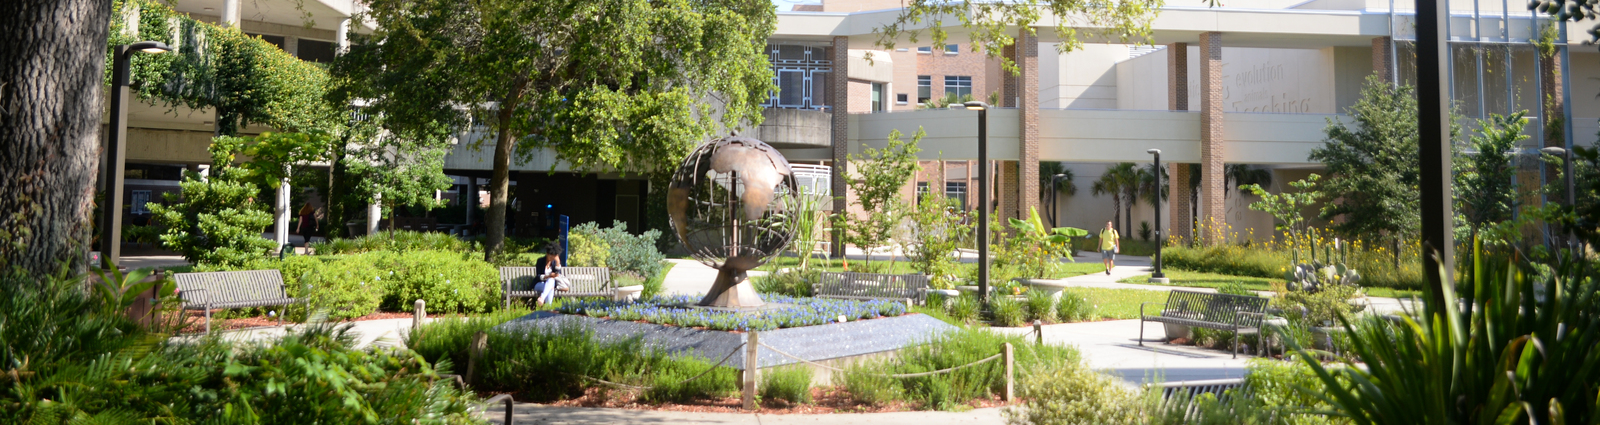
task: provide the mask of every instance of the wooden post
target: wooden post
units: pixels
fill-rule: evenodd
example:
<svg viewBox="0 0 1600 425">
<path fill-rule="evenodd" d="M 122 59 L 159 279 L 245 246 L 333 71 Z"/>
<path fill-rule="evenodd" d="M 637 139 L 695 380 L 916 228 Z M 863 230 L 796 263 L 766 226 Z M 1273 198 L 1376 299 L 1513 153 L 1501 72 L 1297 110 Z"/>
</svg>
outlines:
<svg viewBox="0 0 1600 425">
<path fill-rule="evenodd" d="M 1033 329 L 1036 336 L 1036 344 L 1041 345 L 1043 344 L 1042 329 L 1042 320 L 1035 320 L 1033 323 Z"/>
<path fill-rule="evenodd" d="M 1004 364 L 1005 382 L 1005 387 L 1003 396 L 1003 400 L 1009 402 L 1014 400 L 1014 390 L 1015 386 L 1014 373 L 1014 355 L 1013 346 L 1009 343 L 1004 343 L 1002 349 L 1002 360 Z"/>
<path fill-rule="evenodd" d="M 743 408 L 747 410 L 753 410 L 757 409 L 755 400 L 759 375 L 759 367 L 757 356 L 759 344 L 757 332 L 752 330 L 747 335 L 747 342 L 745 348 L 745 358 L 742 391 L 742 400 Z"/>
<path fill-rule="evenodd" d="M 474 336 L 469 349 L 469 357 L 466 372 L 465 381 L 469 384 L 474 383 L 474 373 L 476 368 L 475 365 L 481 361 L 481 357 L 486 348 L 487 342 L 487 333 L 479 330 Z"/>
<path fill-rule="evenodd" d="M 420 330 L 426 319 L 425 304 L 425 300 L 419 299 L 414 302 L 414 314 L 412 326 L 414 330 Z"/>
</svg>

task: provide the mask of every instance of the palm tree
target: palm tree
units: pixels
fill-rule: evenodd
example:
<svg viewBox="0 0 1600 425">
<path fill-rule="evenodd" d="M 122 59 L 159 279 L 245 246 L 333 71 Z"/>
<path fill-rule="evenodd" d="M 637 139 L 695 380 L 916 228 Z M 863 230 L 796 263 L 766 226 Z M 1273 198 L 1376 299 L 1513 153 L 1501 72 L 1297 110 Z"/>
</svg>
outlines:
<svg viewBox="0 0 1600 425">
<path fill-rule="evenodd" d="M 1076 195 L 1076 186 L 1074 182 L 1073 170 L 1065 168 L 1064 163 L 1049 161 L 1040 163 L 1039 174 L 1040 199 L 1050 201 L 1049 211 L 1051 227 L 1055 226 L 1058 209 L 1054 202 L 1055 198 L 1049 196 L 1052 189 L 1069 197 Z M 1057 175 L 1063 175 L 1061 179 L 1053 179 Z M 1052 179 L 1055 183 L 1052 188 Z"/>
<path fill-rule="evenodd" d="M 1105 171 L 1102 175 L 1091 187 L 1091 193 L 1096 196 L 1109 193 L 1113 198 L 1114 208 L 1112 221 L 1115 222 L 1119 216 L 1124 215 L 1128 218 L 1123 221 L 1123 235 L 1130 229 L 1126 224 L 1131 221 L 1131 209 L 1139 192 L 1137 185 L 1138 180 L 1136 168 L 1133 163 L 1118 163 Z M 1128 200 L 1129 206 L 1124 213 L 1123 200 Z"/>
<path fill-rule="evenodd" d="M 1159 205 L 1159 202 L 1169 199 L 1170 185 L 1164 184 L 1158 187 L 1157 184 L 1171 181 L 1168 173 L 1165 168 L 1156 169 L 1153 163 L 1150 165 L 1140 168 L 1138 172 L 1138 178 L 1141 195 L 1145 201 L 1153 205 Z M 1160 174 L 1160 179 L 1155 178 L 1158 171 Z M 1156 199 L 1158 192 L 1161 199 Z"/>
<path fill-rule="evenodd" d="M 1260 185 L 1264 187 L 1272 184 L 1273 179 L 1271 170 L 1260 168 L 1245 164 L 1230 164 L 1225 166 L 1225 189 L 1224 193 L 1225 199 L 1228 195 L 1227 188 L 1236 188 L 1243 185 L 1256 184 Z"/>
</svg>

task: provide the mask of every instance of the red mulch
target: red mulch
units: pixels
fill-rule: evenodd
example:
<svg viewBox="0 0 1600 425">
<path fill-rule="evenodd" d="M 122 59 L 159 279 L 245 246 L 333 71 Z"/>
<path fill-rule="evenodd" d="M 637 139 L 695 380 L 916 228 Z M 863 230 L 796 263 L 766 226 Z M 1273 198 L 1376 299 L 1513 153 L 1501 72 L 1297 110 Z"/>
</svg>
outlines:
<svg viewBox="0 0 1600 425">
<path fill-rule="evenodd" d="M 220 311 L 214 311 L 211 326 L 213 331 L 278 326 L 278 318 L 264 315 L 217 320 Z M 196 333 L 204 331 L 204 313 L 199 311 L 184 311 L 186 325 L 181 332 L 186 333 Z M 338 322 L 351 322 L 377 320 L 411 318 L 413 313 L 389 312 L 376 312 L 371 314 L 351 319 L 342 320 Z M 285 319 L 284 324 L 289 325 L 297 323 Z M 237 314 L 237 312 L 230 312 L 230 314 Z"/>
<path fill-rule="evenodd" d="M 742 398 L 736 397 L 698 401 L 685 404 L 669 403 L 639 403 L 633 392 L 618 390 L 607 391 L 600 388 L 588 388 L 582 397 L 545 403 L 552 406 L 610 408 L 705 413 L 813 414 L 854 413 L 875 413 L 917 411 L 920 406 L 911 402 L 899 401 L 877 405 L 871 405 L 858 402 L 842 389 L 832 388 L 812 388 L 813 403 L 808 404 L 793 404 L 778 400 L 765 401 L 759 410 L 753 412 L 742 409 Z M 976 399 L 967 404 L 974 408 L 998 407 L 1008 405 L 997 397 L 986 399 Z M 483 394 L 490 397 L 495 394 Z"/>
</svg>

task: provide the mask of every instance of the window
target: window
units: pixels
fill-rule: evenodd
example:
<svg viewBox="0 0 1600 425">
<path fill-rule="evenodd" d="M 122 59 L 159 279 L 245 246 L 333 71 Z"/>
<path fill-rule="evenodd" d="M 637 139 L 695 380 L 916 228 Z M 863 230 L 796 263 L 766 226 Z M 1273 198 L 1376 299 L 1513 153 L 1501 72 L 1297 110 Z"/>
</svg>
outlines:
<svg viewBox="0 0 1600 425">
<path fill-rule="evenodd" d="M 954 44 L 949 44 L 945 46 L 944 53 L 948 55 L 958 54 L 960 50 L 958 45 Z"/>
<path fill-rule="evenodd" d="M 829 83 L 831 78 L 831 70 L 818 70 L 814 69 L 810 71 L 810 106 L 818 109 L 828 106 Z"/>
<path fill-rule="evenodd" d="M 967 182 L 947 181 L 945 191 L 946 196 L 956 200 L 963 212 L 967 210 Z"/>
<path fill-rule="evenodd" d="M 917 100 L 919 104 L 925 103 L 931 98 L 931 76 L 923 75 L 917 77 L 917 85 L 918 89 Z"/>
<path fill-rule="evenodd" d="M 281 49 L 286 45 L 286 39 L 284 36 L 280 36 L 260 34 L 246 33 L 247 36 L 253 37 L 257 37 L 267 42 L 276 46 Z"/>
<path fill-rule="evenodd" d="M 779 92 L 778 95 L 778 105 L 782 107 L 788 107 L 799 108 L 804 107 L 805 89 L 804 70 L 782 69 L 777 71 Z"/>
<path fill-rule="evenodd" d="M 833 51 L 832 47 L 813 43 L 773 43 L 767 45 L 768 56 L 773 72 L 773 83 L 777 88 L 761 105 L 767 107 L 801 109 L 824 109 L 830 104 L 831 55 Z"/>
<path fill-rule="evenodd" d="M 944 81 L 944 91 L 947 96 L 952 94 L 960 98 L 972 95 L 972 82 L 970 76 L 945 76 Z"/>
<path fill-rule="evenodd" d="M 918 53 L 925 54 L 931 54 L 931 47 L 929 46 L 923 46 L 917 48 Z"/>
<path fill-rule="evenodd" d="M 335 56 L 335 47 L 334 43 L 323 41 L 304 39 L 298 40 L 298 49 L 297 54 L 301 60 L 320 63 L 331 63 Z"/>
<path fill-rule="evenodd" d="M 870 99 L 871 103 L 870 110 L 875 112 L 884 110 L 885 97 L 884 90 L 884 83 L 871 83 L 871 90 Z"/>
<path fill-rule="evenodd" d="M 898 48 L 894 51 L 901 52 L 907 52 L 908 50 L 908 48 Z"/>
<path fill-rule="evenodd" d="M 151 197 L 151 190 L 133 190 L 130 197 L 131 203 L 131 214 L 149 214 L 150 212 L 147 205 Z"/>
<path fill-rule="evenodd" d="M 920 204 L 926 199 L 926 195 L 929 193 L 929 182 L 916 182 L 916 195 L 917 203 Z"/>
<path fill-rule="evenodd" d="M 906 105 L 908 102 L 908 94 L 904 93 L 898 93 L 896 96 L 896 103 L 899 105 Z"/>
</svg>

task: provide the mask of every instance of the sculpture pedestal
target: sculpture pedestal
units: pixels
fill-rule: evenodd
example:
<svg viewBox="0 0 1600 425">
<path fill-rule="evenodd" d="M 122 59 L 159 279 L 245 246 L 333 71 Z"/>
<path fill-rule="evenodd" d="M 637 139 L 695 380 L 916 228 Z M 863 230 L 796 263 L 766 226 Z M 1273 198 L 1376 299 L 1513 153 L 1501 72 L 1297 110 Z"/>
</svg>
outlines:
<svg viewBox="0 0 1600 425">
<path fill-rule="evenodd" d="M 710 290 L 707 294 L 698 304 L 700 306 L 737 309 L 744 308 L 758 307 L 765 304 L 753 286 L 745 270 L 732 268 L 725 266 L 719 269 L 719 273 Z"/>
</svg>

